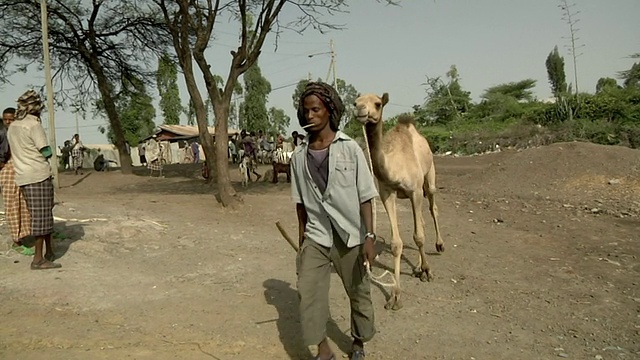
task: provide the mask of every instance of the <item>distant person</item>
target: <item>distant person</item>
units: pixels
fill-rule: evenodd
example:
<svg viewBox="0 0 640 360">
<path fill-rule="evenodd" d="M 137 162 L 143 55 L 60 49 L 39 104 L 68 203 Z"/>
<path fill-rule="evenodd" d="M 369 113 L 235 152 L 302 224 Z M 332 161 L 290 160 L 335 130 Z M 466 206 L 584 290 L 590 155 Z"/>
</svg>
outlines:
<svg viewBox="0 0 640 360">
<path fill-rule="evenodd" d="M 199 146 L 198 142 L 194 140 L 191 144 L 191 148 L 193 153 L 193 162 L 195 163 L 199 163 L 200 161 L 200 153 Z"/>
<path fill-rule="evenodd" d="M 157 135 L 153 135 L 147 142 L 146 147 L 146 153 L 148 164 L 147 166 L 150 171 L 149 176 L 151 177 L 154 171 L 159 171 L 159 177 L 162 177 L 163 168 L 162 159 L 162 149 L 160 144 L 157 140 Z"/>
<path fill-rule="evenodd" d="M 4 110 L 2 115 L 3 121 L 0 125 L 0 186 L 3 198 L 5 217 L 12 241 L 17 245 L 21 245 L 21 240 L 31 234 L 31 219 L 26 202 L 16 182 L 16 178 L 14 166 L 14 162 L 12 158 L 7 133 L 7 129 L 15 119 L 16 108 L 8 108 Z"/>
<path fill-rule="evenodd" d="M 10 127 L 8 131 L 8 137 L 14 163 L 16 176 L 16 183 L 21 189 L 31 216 L 31 235 L 35 237 L 35 253 L 31 265 L 31 270 L 39 270 L 61 268 L 60 264 L 53 262 L 55 258 L 52 245 L 52 237 L 54 221 L 53 215 L 54 199 L 54 189 L 51 176 L 51 169 L 48 159 L 52 157 L 52 150 L 47 141 L 46 135 L 41 123 L 40 117 L 43 104 L 38 94 L 32 90 L 28 90 L 18 100 L 18 108 L 16 114 L 16 120 Z"/>
<path fill-rule="evenodd" d="M 145 143 L 143 142 L 139 142 L 137 147 L 139 155 L 139 160 L 142 166 L 146 166 L 147 165 L 147 161 L 145 155 L 145 149 L 146 151 Z"/>
<path fill-rule="evenodd" d="M 96 158 L 94 161 L 94 170 L 100 172 L 104 172 L 108 171 L 109 165 L 111 163 L 116 163 L 116 161 L 112 160 L 105 159 L 104 155 L 101 152 Z"/>
<path fill-rule="evenodd" d="M 71 159 L 71 151 L 72 145 L 70 140 L 65 140 L 64 143 L 64 147 L 60 148 L 62 160 L 62 165 L 64 170 L 71 168 L 70 157 Z"/>
<path fill-rule="evenodd" d="M 298 146 L 298 140 L 299 142 L 298 133 L 297 131 L 293 131 L 291 135 L 292 135 L 292 140 L 294 148 Z"/>
<path fill-rule="evenodd" d="M 249 134 L 243 129 L 241 133 L 243 148 L 244 146 L 244 156 L 248 156 L 251 160 L 249 168 L 249 171 L 255 175 L 256 175 L 256 181 L 259 181 L 262 176 L 261 174 L 257 173 L 256 169 L 257 159 L 257 150 L 255 140 L 252 135 L 256 134 L 252 132 Z M 240 158 L 239 161 L 243 161 Z M 251 180 L 250 176 L 248 180 Z"/>
<path fill-rule="evenodd" d="M 229 139 L 228 144 L 229 157 L 231 158 L 233 164 L 236 164 L 238 155 L 236 146 L 232 139 Z"/>
<path fill-rule="evenodd" d="M 71 152 L 73 166 L 76 176 L 78 173 L 83 174 L 82 170 L 84 158 L 84 151 L 85 149 L 80 139 L 79 134 L 74 134 L 73 139 L 73 143 L 72 147 Z"/>
</svg>

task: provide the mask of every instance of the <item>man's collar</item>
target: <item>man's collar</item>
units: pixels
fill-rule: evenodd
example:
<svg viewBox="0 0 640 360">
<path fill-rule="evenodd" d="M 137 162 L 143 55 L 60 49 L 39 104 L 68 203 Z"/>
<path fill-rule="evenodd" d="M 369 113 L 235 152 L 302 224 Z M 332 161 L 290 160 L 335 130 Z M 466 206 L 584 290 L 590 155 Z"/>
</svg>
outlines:
<svg viewBox="0 0 640 360">
<path fill-rule="evenodd" d="M 336 135 L 332 142 L 333 143 L 334 143 L 340 140 L 349 140 L 350 138 L 346 134 L 339 130 L 336 133 Z M 302 141 L 301 145 L 302 144 L 307 145 L 310 135 L 311 134 L 307 134 Z"/>
</svg>

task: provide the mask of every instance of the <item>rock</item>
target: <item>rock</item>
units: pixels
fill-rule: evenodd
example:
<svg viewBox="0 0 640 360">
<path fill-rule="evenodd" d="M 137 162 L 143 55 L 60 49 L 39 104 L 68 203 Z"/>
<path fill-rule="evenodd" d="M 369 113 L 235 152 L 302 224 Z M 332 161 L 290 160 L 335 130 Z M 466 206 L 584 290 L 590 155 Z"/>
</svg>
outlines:
<svg viewBox="0 0 640 360">
<path fill-rule="evenodd" d="M 560 353 L 559 352 L 558 357 L 564 358 L 568 358 L 569 356 L 568 354 L 564 353 Z"/>
<path fill-rule="evenodd" d="M 619 184 L 621 183 L 620 179 L 612 179 L 608 181 L 609 186 L 610 185 L 614 185 Z"/>
</svg>

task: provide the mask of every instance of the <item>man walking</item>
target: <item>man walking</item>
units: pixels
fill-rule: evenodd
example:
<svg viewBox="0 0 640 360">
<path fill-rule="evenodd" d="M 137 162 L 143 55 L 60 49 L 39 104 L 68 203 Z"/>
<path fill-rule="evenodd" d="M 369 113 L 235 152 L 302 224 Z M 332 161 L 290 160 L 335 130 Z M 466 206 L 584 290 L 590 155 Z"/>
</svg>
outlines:
<svg viewBox="0 0 640 360">
<path fill-rule="evenodd" d="M 377 192 L 363 152 L 356 142 L 338 130 L 344 107 L 336 90 L 328 84 L 311 82 L 306 87 L 300 99 L 297 115 L 300 124 L 308 133 L 308 137 L 297 145 L 291 159 L 292 196 L 298 216 L 300 248 L 297 259 L 298 285 L 303 339 L 306 345 L 319 345 L 316 360 L 336 360 L 327 340 L 326 327 L 329 316 L 329 289 L 332 264 L 341 279 L 350 301 L 351 315 L 351 333 L 354 337 L 350 360 L 365 360 L 364 343 L 372 339 L 376 331 L 374 324 L 374 315 L 370 292 L 370 282 L 366 275 L 365 262 L 373 263 L 375 256 L 372 214 L 372 202 Z"/>
<path fill-rule="evenodd" d="M 16 174 L 16 183 L 21 189 L 31 216 L 31 233 L 36 239 L 36 250 L 31 266 L 31 270 L 53 269 L 62 267 L 59 263 L 54 263 L 55 257 L 52 246 L 54 194 L 50 165 L 48 160 L 52 155 L 52 150 L 47 141 L 47 137 L 41 124 L 40 116 L 43 106 L 40 96 L 34 90 L 28 90 L 18 100 L 18 107 L 16 113 L 16 120 L 9 128 L 8 137 Z M 46 246 L 46 253 L 43 251 Z"/>
</svg>

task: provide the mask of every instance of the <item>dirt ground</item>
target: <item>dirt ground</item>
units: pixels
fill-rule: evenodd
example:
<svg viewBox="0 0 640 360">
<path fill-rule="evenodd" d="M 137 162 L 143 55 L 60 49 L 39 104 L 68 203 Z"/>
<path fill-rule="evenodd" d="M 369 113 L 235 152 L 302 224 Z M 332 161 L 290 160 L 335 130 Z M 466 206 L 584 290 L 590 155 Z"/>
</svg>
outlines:
<svg viewBox="0 0 640 360">
<path fill-rule="evenodd" d="M 4 250 L 0 259 L 0 359 L 308 359 L 308 350 L 301 346 L 295 282 L 295 254 L 273 225 L 279 219 L 292 235 L 296 230 L 296 219 L 287 184 L 253 183 L 244 189 L 235 183 L 244 200 L 238 211 L 227 211 L 214 202 L 213 189 L 192 176 L 200 170 L 192 165 L 170 166 L 166 179 L 148 178 L 145 169 L 138 169 L 138 176 L 124 176 L 118 173 L 63 174 L 57 197 L 56 248 L 63 266 L 59 271 L 29 271 L 30 257 Z M 385 289 L 373 288 L 378 334 L 367 346 L 367 359 L 640 359 L 640 150 L 568 142 L 541 148 L 468 157 L 437 157 L 436 164 L 438 175 L 440 222 L 447 251 L 428 256 L 436 278 L 425 284 L 408 275 L 418 256 L 412 240 L 412 220 L 408 201 L 399 202 L 400 226 L 407 258 L 402 262 L 403 310 L 384 310 Z M 327 330 L 341 359 L 350 347 L 348 302 L 336 274 L 332 275 L 331 320 Z M 389 225 L 383 207 L 378 203 L 378 234 L 389 238 Z M 387 245 L 374 272 L 393 265 Z M 433 228 L 425 208 L 430 253 L 435 250 Z M 0 235 L 5 240 L 8 232 L 2 225 Z"/>
</svg>

